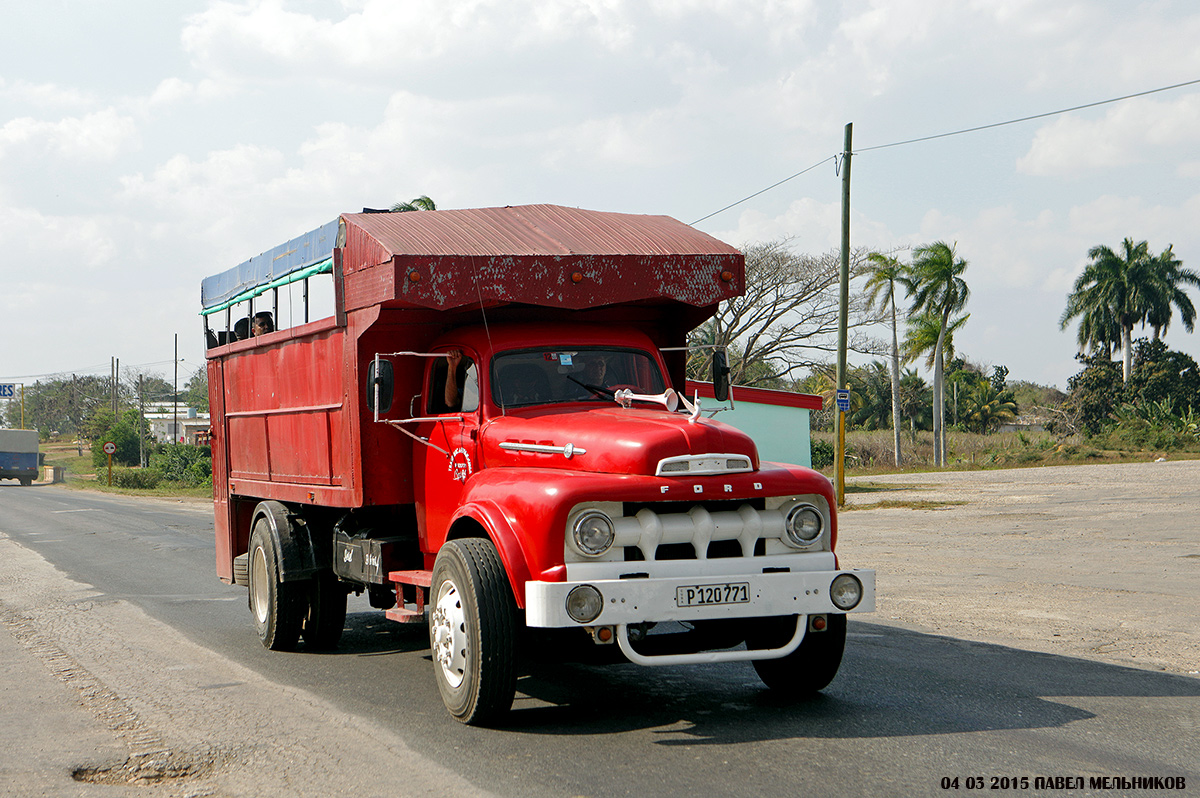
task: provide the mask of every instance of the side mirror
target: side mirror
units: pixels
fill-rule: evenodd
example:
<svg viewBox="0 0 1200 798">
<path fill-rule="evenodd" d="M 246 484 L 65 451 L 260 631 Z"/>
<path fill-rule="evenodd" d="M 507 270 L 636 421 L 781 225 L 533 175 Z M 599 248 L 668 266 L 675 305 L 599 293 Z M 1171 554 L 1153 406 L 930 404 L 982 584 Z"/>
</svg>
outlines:
<svg viewBox="0 0 1200 798">
<path fill-rule="evenodd" d="M 376 360 L 371 360 L 367 371 L 366 388 L 366 400 L 368 409 L 375 411 L 376 398 L 378 394 L 379 403 L 378 412 L 383 413 L 390 411 L 394 389 L 394 377 L 392 363 L 386 360 L 380 359 L 378 373 L 376 373 Z"/>
<path fill-rule="evenodd" d="M 711 369 L 711 381 L 713 385 L 715 399 L 719 402 L 727 401 L 729 394 L 729 380 L 730 370 L 727 364 L 727 356 L 724 350 L 718 349 L 713 351 Z"/>
</svg>

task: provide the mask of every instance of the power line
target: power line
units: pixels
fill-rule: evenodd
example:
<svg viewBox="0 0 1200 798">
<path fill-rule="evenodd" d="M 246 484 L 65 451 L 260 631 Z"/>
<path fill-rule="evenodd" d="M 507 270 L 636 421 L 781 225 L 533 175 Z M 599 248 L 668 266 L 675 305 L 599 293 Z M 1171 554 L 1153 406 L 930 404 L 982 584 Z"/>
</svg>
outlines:
<svg viewBox="0 0 1200 798">
<path fill-rule="evenodd" d="M 763 189 L 696 220 L 691 223 L 692 226 L 699 223 L 758 196 L 810 171 L 827 162 L 831 161 L 836 161 L 837 156 L 829 156 L 805 169 L 791 176 L 777 182 Z"/>
<path fill-rule="evenodd" d="M 1004 121 L 901 141 L 853 150 L 854 154 L 895 147 L 997 128 L 1119 102 L 1194 85 L 1200 84 L 1200 78 L 1171 85 L 1108 99 Z M 769 191 L 802 175 L 831 160 L 836 163 L 839 156 L 832 155 L 805 169 L 694 221 L 691 225 L 697 224 Z"/>
<path fill-rule="evenodd" d="M 1172 85 L 1048 112 L 990 124 L 886 144 L 854 150 L 854 154 L 927 141 L 991 129 L 1049 117 L 1137 98 L 1193 85 L 1200 84 L 1200 78 Z"/>
</svg>

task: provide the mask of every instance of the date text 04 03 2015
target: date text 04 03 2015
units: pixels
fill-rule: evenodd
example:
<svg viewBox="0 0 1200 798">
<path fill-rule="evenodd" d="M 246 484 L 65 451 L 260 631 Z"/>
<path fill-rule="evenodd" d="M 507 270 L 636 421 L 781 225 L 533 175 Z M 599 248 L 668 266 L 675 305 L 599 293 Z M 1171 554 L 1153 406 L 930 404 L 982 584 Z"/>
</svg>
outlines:
<svg viewBox="0 0 1200 798">
<path fill-rule="evenodd" d="M 1186 777 L 1182 776 L 992 776 L 969 776 L 965 777 L 947 776 L 941 778 L 940 787 L 945 790 L 1031 790 L 1129 790 L 1134 789 L 1187 790 Z"/>
</svg>

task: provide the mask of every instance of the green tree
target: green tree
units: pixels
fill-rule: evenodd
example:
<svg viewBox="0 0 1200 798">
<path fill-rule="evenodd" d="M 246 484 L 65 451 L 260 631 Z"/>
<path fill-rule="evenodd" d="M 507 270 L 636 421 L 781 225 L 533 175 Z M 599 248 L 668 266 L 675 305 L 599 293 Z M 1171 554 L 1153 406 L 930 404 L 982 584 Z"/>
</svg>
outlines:
<svg viewBox="0 0 1200 798">
<path fill-rule="evenodd" d="M 1119 253 L 1102 244 L 1088 251 L 1089 262 L 1074 284 L 1060 322 L 1060 328 L 1065 329 L 1074 318 L 1080 320 L 1077 338 L 1081 351 L 1100 351 L 1111 357 L 1113 346 L 1119 346 L 1123 356 L 1122 379 L 1127 384 L 1132 374 L 1132 330 L 1137 323 L 1154 327 L 1156 337 L 1169 326 L 1174 309 L 1178 309 L 1186 329 L 1191 332 L 1194 326 L 1195 310 L 1182 285 L 1200 286 L 1200 276 L 1182 267 L 1170 246 L 1158 256 L 1151 256 L 1148 241 L 1135 242 L 1126 237 Z"/>
<path fill-rule="evenodd" d="M 894 426 L 901 416 L 893 411 L 899 400 L 899 385 L 895 385 L 895 397 L 892 390 L 893 386 L 888 366 L 878 361 L 874 361 L 863 367 L 852 369 L 849 376 L 861 398 L 860 406 L 849 420 L 854 426 L 870 430 L 887 429 Z"/>
<path fill-rule="evenodd" d="M 209 412 L 209 398 L 207 372 L 206 368 L 201 368 L 186 383 L 182 398 L 185 403 L 190 407 L 196 408 L 199 412 L 204 413 Z"/>
<path fill-rule="evenodd" d="M 932 391 L 930 387 L 915 369 L 908 369 L 902 377 L 901 382 L 901 406 L 902 416 L 907 420 L 911 435 L 912 442 L 916 444 L 916 434 L 918 430 L 928 430 L 932 428 Z"/>
<path fill-rule="evenodd" d="M 954 247 L 942 241 L 914 248 L 912 266 L 912 313 L 931 313 L 940 319 L 939 334 L 934 351 L 934 452 L 935 466 L 946 465 L 945 438 L 945 398 L 943 374 L 944 343 L 950 324 L 952 315 L 964 309 L 969 297 L 969 289 L 962 276 L 969 263 L 958 256 Z"/>
<path fill-rule="evenodd" d="M 112 459 L 115 464 L 130 466 L 138 465 L 141 452 L 139 437 L 139 430 L 143 441 L 147 432 L 137 409 L 131 408 L 125 411 L 119 419 L 100 431 L 92 441 L 99 443 L 111 441 L 117 447 Z M 107 456 L 100 445 L 92 445 L 92 464 L 97 468 L 107 467 Z M 105 408 L 102 414 L 97 414 L 112 422 L 111 411 Z"/>
<path fill-rule="evenodd" d="M 968 398 L 967 419 L 971 427 L 980 433 L 987 433 L 1002 424 L 1013 420 L 1017 417 L 1018 407 L 1010 392 L 997 390 L 991 381 L 982 378 Z"/>
<path fill-rule="evenodd" d="M 919 313 L 909 317 L 904 340 L 901 344 L 900 351 L 904 363 L 909 363 L 924 357 L 925 367 L 932 370 L 935 366 L 939 337 L 942 341 L 941 350 L 949 360 L 953 360 L 955 353 L 953 339 L 954 335 L 969 319 L 970 314 L 966 314 L 950 321 L 945 330 L 942 329 L 940 317 L 930 313 Z M 950 372 L 960 370 L 951 367 Z"/>
<path fill-rule="evenodd" d="M 1195 360 L 1185 353 L 1169 350 L 1162 339 L 1151 340 L 1139 339 L 1134 342 L 1133 369 L 1131 377 L 1126 386 L 1126 399 L 1144 403 L 1170 401 L 1176 408 L 1200 410 L 1200 371 Z"/>
<path fill-rule="evenodd" d="M 1193 332 L 1196 315 L 1195 308 L 1188 295 L 1182 286 L 1200 287 L 1200 275 L 1182 266 L 1182 262 L 1173 254 L 1173 244 L 1169 246 L 1155 258 L 1153 264 L 1153 274 L 1154 290 L 1149 293 L 1149 308 L 1144 322 L 1152 327 L 1154 340 L 1158 340 L 1169 327 L 1173 314 L 1173 308 L 1178 309 L 1185 328 L 1189 332 Z"/>
<path fill-rule="evenodd" d="M 874 252 L 868 255 L 868 269 L 865 289 L 868 310 L 875 307 L 876 303 L 890 314 L 892 337 L 890 368 L 891 398 L 894 456 L 896 466 L 902 465 L 900 398 L 900 352 L 898 334 L 896 284 L 911 292 L 912 284 L 909 278 L 909 268 L 894 257 Z"/>
<path fill-rule="evenodd" d="M 393 212 L 428 211 L 436 210 L 436 205 L 432 199 L 426 195 L 422 195 L 407 202 L 399 202 L 392 205 L 390 209 Z"/>
<path fill-rule="evenodd" d="M 1126 398 L 1120 366 L 1102 353 L 1098 352 L 1090 355 L 1078 354 L 1075 358 L 1084 364 L 1084 368 L 1068 380 L 1068 395 L 1062 406 L 1069 426 L 1088 435 L 1096 435 L 1107 425 L 1111 414 Z"/>
</svg>

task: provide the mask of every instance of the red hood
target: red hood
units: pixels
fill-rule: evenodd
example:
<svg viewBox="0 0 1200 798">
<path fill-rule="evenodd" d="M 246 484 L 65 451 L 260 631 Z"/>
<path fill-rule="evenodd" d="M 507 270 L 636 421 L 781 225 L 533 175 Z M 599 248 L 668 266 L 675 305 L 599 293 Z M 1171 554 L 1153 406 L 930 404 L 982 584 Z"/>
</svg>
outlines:
<svg viewBox="0 0 1200 798">
<path fill-rule="evenodd" d="M 486 423 L 482 430 L 482 449 L 486 467 L 521 466 L 553 467 L 602 473 L 653 475 L 662 458 L 682 455 L 721 454 L 741 454 L 749 457 L 754 468 L 758 468 L 758 454 L 753 441 L 743 432 L 723 423 L 703 418 L 691 424 L 685 414 L 653 409 L 623 408 L 615 406 L 581 410 L 577 405 L 567 409 L 543 409 L 515 411 Z M 500 448 L 502 442 L 535 444 L 563 447 L 569 444 L 575 451 L 569 459 L 560 453 L 549 454 L 507 450 Z"/>
</svg>

